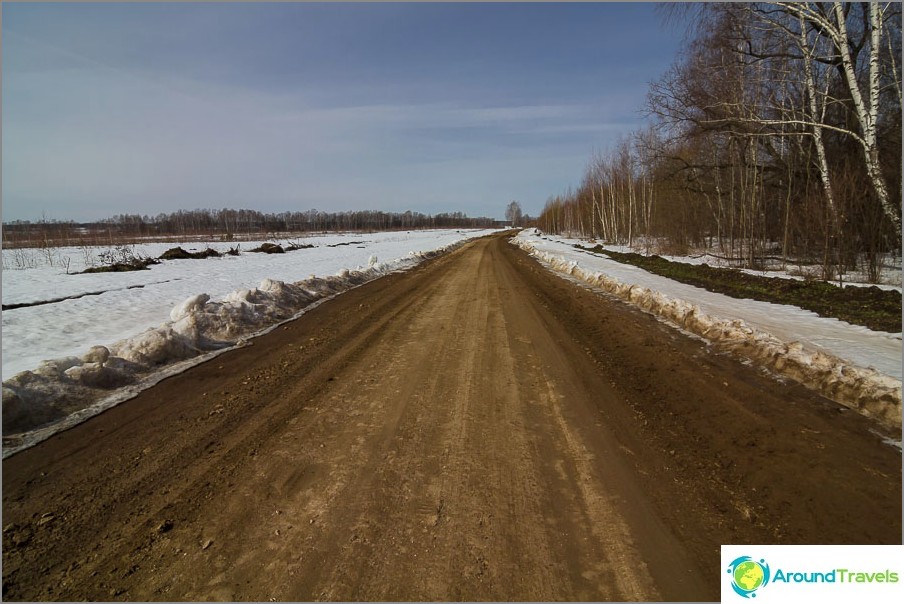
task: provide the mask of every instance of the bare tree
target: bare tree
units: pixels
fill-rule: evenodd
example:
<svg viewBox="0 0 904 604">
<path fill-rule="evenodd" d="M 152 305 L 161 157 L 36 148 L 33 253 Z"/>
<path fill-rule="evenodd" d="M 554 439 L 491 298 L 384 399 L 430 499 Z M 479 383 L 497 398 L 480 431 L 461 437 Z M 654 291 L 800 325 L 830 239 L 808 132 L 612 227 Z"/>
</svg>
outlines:
<svg viewBox="0 0 904 604">
<path fill-rule="evenodd" d="M 522 210 L 520 204 L 516 201 L 511 201 L 507 206 L 505 212 L 505 217 L 507 221 L 511 222 L 512 226 L 515 227 L 520 226 L 522 219 Z"/>
<path fill-rule="evenodd" d="M 823 278 L 834 279 L 864 260 L 871 279 L 877 280 L 883 254 L 901 250 L 901 116 L 901 8 L 900 4 L 762 2 L 694 4 L 692 9 L 668 5 L 667 15 L 690 23 L 684 50 L 669 71 L 651 86 L 647 104 L 652 129 L 635 134 L 633 146 L 620 143 L 591 157 L 579 188 L 550 198 L 536 222 L 545 230 L 579 234 L 612 242 L 667 246 L 676 251 L 706 245 L 739 264 L 761 267 L 767 259 L 822 265 Z"/>
</svg>

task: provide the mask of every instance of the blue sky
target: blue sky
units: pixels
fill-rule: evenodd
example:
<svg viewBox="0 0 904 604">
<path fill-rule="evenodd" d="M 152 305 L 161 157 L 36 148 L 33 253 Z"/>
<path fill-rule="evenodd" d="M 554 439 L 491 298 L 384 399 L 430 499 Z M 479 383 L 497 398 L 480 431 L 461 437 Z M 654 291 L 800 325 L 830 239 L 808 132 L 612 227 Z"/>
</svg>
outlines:
<svg viewBox="0 0 904 604">
<path fill-rule="evenodd" d="M 587 4 L 254 4 L 22 4 L 2 3 L 3 220 L 50 218 L 88 220 L 124 213 L 155 214 L 179 209 L 241 207 L 265 211 L 377 209 L 434 213 L 446 211 L 501 217 L 508 200 L 517 199 L 527 213 L 537 214 L 548 197 L 578 183 L 591 154 L 639 127 L 648 82 L 659 77 L 673 60 L 682 33 L 664 25 L 653 4 L 613 3 Z"/>
</svg>

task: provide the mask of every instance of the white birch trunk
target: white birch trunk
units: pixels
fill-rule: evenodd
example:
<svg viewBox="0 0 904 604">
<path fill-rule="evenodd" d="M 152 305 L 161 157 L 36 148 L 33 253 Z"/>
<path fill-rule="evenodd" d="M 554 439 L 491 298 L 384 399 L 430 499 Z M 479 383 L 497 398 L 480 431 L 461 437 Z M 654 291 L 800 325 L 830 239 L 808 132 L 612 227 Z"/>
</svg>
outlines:
<svg viewBox="0 0 904 604">
<path fill-rule="evenodd" d="M 897 210 L 890 201 L 879 161 L 879 151 L 876 138 L 876 119 L 878 114 L 879 72 L 878 66 L 879 56 L 879 45 L 881 38 L 881 14 L 876 3 L 870 3 L 870 21 L 871 32 L 869 85 L 870 89 L 870 107 L 866 106 L 858 84 L 848 41 L 846 22 L 842 4 L 836 1 L 834 10 L 837 26 L 834 38 L 835 44 L 840 54 L 845 77 L 854 103 L 855 114 L 862 129 L 862 146 L 867 171 L 879 202 L 886 216 L 892 223 L 896 230 L 897 238 L 901 237 L 901 218 Z"/>
<path fill-rule="evenodd" d="M 816 88 L 812 65 L 812 55 L 806 33 L 806 24 L 804 18 L 800 15 L 800 44 L 803 55 L 804 68 L 811 118 L 813 120 L 812 133 L 817 154 L 819 172 L 832 222 L 832 229 L 836 232 L 838 225 L 838 218 L 822 134 L 821 119 L 824 112 L 817 112 L 817 103 Z M 823 108 L 825 108 L 825 100 L 823 100 Z"/>
</svg>

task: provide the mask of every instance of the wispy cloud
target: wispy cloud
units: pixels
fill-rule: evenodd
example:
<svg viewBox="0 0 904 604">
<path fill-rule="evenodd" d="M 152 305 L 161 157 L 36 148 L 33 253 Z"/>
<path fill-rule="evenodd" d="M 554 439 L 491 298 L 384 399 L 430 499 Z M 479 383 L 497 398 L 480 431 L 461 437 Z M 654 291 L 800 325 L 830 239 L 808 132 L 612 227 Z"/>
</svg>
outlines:
<svg viewBox="0 0 904 604">
<path fill-rule="evenodd" d="M 254 206 L 270 210 L 294 207 L 376 207 L 500 214 L 507 199 L 518 198 L 534 213 L 549 195 L 578 180 L 589 153 L 636 126 L 644 88 L 639 78 L 621 84 L 563 87 L 560 78 L 593 79 L 581 74 L 600 69 L 591 56 L 582 67 L 565 51 L 541 42 L 471 41 L 469 10 L 493 15 L 498 7 L 393 7 L 391 18 L 375 20 L 384 31 L 346 8 L 150 6 L 130 9 L 97 5 L 83 13 L 73 7 L 3 10 L 3 219 L 38 217 L 43 209 L 58 218 L 94 218 L 121 212 L 154 213 L 184 207 Z M 399 44 L 413 29 L 440 24 L 454 29 L 419 39 L 420 48 Z M 352 22 L 355 35 L 334 35 L 317 27 Z M 580 14 L 589 8 L 549 8 L 546 13 Z M 28 10 L 38 10 L 42 17 L 63 10 L 67 19 L 39 19 Z M 182 20 L 175 31 L 168 16 L 178 14 Z M 455 20 L 430 21 L 451 11 Z M 520 26 L 543 29 L 540 21 Z M 292 18 L 276 19 L 281 9 Z M 243 39 L 256 41 L 242 48 Z"/>
</svg>

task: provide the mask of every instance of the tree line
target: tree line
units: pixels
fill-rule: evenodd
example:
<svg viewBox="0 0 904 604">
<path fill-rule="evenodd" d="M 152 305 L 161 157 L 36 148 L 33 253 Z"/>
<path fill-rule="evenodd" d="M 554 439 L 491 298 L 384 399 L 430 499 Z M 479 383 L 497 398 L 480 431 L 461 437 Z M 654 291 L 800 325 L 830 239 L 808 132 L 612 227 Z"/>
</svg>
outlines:
<svg viewBox="0 0 904 604">
<path fill-rule="evenodd" d="M 901 4 L 805 3 L 778 2 L 666 5 L 667 18 L 691 24 L 682 51 L 670 70 L 650 86 L 646 109 L 650 124 L 590 159 L 581 184 L 549 199 L 537 221 L 541 230 L 567 232 L 620 244 L 656 246 L 680 254 L 692 246 L 716 251 L 743 266 L 760 267 L 766 259 L 809 261 L 821 265 L 823 279 L 833 279 L 850 270 L 865 268 L 871 280 L 878 281 L 883 256 L 901 253 Z"/>
<path fill-rule="evenodd" d="M 154 215 L 120 214 L 97 222 L 83 223 L 42 219 L 36 222 L 16 221 L 3 224 L 3 247 L 47 247 L 90 244 L 101 245 L 130 241 L 137 238 L 174 237 L 221 237 L 228 240 L 238 237 L 266 237 L 288 234 L 339 231 L 352 231 L 356 232 L 437 228 L 491 228 L 500 225 L 495 219 L 486 217 L 469 217 L 461 212 L 441 213 L 433 215 L 409 211 L 402 212 L 362 211 L 327 212 L 314 209 L 301 212 L 268 213 L 246 209 L 195 209 Z"/>
</svg>

